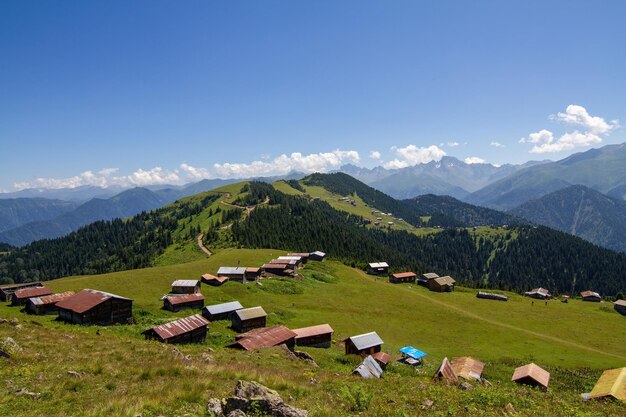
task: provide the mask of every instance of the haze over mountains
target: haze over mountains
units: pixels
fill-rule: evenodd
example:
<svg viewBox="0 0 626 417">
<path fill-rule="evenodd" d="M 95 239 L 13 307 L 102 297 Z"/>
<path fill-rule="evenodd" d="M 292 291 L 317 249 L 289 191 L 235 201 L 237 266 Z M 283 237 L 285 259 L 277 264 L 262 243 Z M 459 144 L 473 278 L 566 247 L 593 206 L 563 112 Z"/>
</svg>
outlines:
<svg viewBox="0 0 626 417">
<path fill-rule="evenodd" d="M 470 164 L 450 156 L 444 156 L 441 160 L 398 169 L 387 169 L 383 167 L 366 168 L 348 164 L 337 170 L 351 176 L 374 188 L 400 200 L 430 195 L 450 196 L 470 204 L 508 212 L 515 216 L 581 237 L 602 246 L 620 251 L 626 250 L 626 235 L 622 229 L 621 201 L 626 200 L 626 144 L 606 146 L 575 154 L 559 161 L 531 161 L 521 165 L 508 164 L 500 166 L 483 163 Z M 69 189 L 30 189 L 0 194 L 0 241 L 19 246 L 41 239 L 59 237 L 94 221 L 127 217 L 171 203 L 178 199 L 239 181 L 238 179 L 206 179 L 195 183 L 183 185 L 155 185 L 131 189 L 88 187 L 80 187 Z M 306 174 L 293 172 L 285 176 L 255 179 L 268 182 L 280 179 L 300 179 Z M 475 219 L 500 218 L 505 214 L 478 216 L 467 205 L 462 212 Z M 429 200 L 424 197 L 420 197 L 422 203 Z"/>
</svg>

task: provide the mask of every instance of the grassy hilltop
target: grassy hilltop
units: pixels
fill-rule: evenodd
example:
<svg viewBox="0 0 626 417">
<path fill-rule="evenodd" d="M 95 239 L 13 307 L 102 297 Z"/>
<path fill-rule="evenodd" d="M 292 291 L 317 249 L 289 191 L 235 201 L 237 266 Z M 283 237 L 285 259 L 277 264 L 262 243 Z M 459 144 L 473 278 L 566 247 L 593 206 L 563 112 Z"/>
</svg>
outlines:
<svg viewBox="0 0 626 417">
<path fill-rule="evenodd" d="M 546 305 L 511 294 L 509 303 L 475 299 L 475 290 L 460 289 L 450 294 L 433 293 L 414 285 L 393 285 L 336 262 L 308 263 L 303 270 L 304 280 L 295 281 L 279 279 L 264 280 L 262 286 L 232 282 L 218 288 L 202 286 L 208 305 L 237 299 L 245 306 L 262 305 L 269 314 L 268 325 L 283 324 L 292 328 L 327 322 L 335 329 L 333 346 L 329 349 L 306 349 L 319 364 L 317 368 L 290 357 L 277 348 L 253 352 L 238 352 L 223 347 L 235 336 L 226 322 L 211 323 L 206 344 L 177 347 L 189 360 L 173 355 L 172 347 L 145 340 L 139 333 L 150 326 L 191 314 L 188 310 L 176 314 L 161 310 L 160 296 L 168 291 L 173 279 L 200 277 L 201 273 L 214 272 L 221 265 L 256 265 L 285 252 L 277 250 L 222 249 L 209 258 L 187 263 L 92 276 L 69 277 L 46 283 L 55 291 L 95 288 L 134 298 L 135 326 L 85 327 L 60 324 L 51 317 L 29 317 L 16 308 L 0 305 L 0 317 L 20 319 L 21 329 L 0 323 L 0 337 L 12 336 L 24 350 L 1 363 L 0 378 L 5 388 L 0 395 L 0 415 L 102 415 L 155 416 L 204 415 L 204 404 L 209 397 L 228 396 L 237 379 L 253 379 L 278 390 L 289 403 L 308 410 L 312 416 L 351 415 L 502 415 L 509 401 L 521 415 L 567 416 L 576 415 L 625 415 L 626 406 L 615 402 L 581 403 L 579 393 L 590 391 L 602 369 L 626 365 L 626 349 L 623 343 L 626 321 L 607 304 L 584 303 L 573 299 L 568 305 L 552 301 Z M 425 366 L 416 369 L 392 363 L 382 380 L 366 381 L 349 375 L 359 359 L 344 356 L 340 341 L 347 336 L 374 330 L 385 340 L 384 350 L 397 357 L 397 349 L 409 343 L 429 353 Z M 484 375 L 494 386 L 490 388 L 479 386 L 468 392 L 429 379 L 444 356 L 451 357 L 470 354 L 486 362 Z M 510 383 L 510 378 L 515 367 L 532 360 L 553 373 L 548 393 Z M 21 387 L 42 394 L 37 400 L 13 395 Z M 436 402 L 430 410 L 422 410 L 422 402 L 427 398 Z M 80 372 L 80 379 L 68 375 L 68 371 Z M 363 400 L 352 401 L 347 391 Z"/>
</svg>

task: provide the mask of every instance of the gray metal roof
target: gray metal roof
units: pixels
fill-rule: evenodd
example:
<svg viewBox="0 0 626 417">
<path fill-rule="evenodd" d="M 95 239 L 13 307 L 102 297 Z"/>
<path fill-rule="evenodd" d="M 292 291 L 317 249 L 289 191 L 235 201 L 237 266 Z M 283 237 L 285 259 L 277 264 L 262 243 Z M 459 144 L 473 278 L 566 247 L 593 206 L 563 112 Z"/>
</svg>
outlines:
<svg viewBox="0 0 626 417">
<path fill-rule="evenodd" d="M 231 312 L 243 309 L 243 306 L 238 301 L 229 302 L 220 304 L 212 305 L 204 307 L 211 315 L 220 314 Z"/>
<path fill-rule="evenodd" d="M 358 350 L 363 350 L 375 346 L 381 345 L 385 342 L 378 336 L 376 332 L 371 332 L 369 333 L 353 336 L 349 338 L 353 343 Z"/>
<path fill-rule="evenodd" d="M 327 255 L 323 252 L 319 251 L 313 251 L 315 252 L 311 252 L 310 255 L 315 255 L 320 257 L 324 257 Z"/>
<path fill-rule="evenodd" d="M 241 320 L 245 320 L 263 317 L 267 316 L 266 312 L 265 312 L 261 306 L 257 306 L 257 307 L 248 308 L 235 311 L 235 313 Z"/>
<path fill-rule="evenodd" d="M 363 361 L 353 372 L 360 374 L 364 378 L 380 378 L 384 372 L 380 366 L 372 356 L 368 355 Z"/>
<path fill-rule="evenodd" d="M 172 283 L 171 287 L 194 287 L 199 284 L 199 280 L 176 280 Z"/>
<path fill-rule="evenodd" d="M 369 267 L 372 268 L 386 268 L 390 266 L 385 262 L 376 262 L 374 263 L 369 263 Z"/>
<path fill-rule="evenodd" d="M 276 259 L 281 260 L 296 261 L 300 261 L 302 260 L 302 256 L 280 256 Z"/>
<path fill-rule="evenodd" d="M 223 274 L 232 275 L 244 275 L 247 268 L 243 267 L 226 267 L 222 266 L 224 267 L 220 267 L 217 273 L 219 275 Z"/>
</svg>

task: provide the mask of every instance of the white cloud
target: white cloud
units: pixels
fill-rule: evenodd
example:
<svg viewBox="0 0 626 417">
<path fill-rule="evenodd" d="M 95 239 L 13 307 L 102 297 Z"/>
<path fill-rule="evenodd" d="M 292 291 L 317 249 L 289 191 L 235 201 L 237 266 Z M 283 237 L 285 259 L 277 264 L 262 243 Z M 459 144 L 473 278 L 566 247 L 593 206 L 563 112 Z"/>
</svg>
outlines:
<svg viewBox="0 0 626 417">
<path fill-rule="evenodd" d="M 529 134 L 527 138 L 521 138 L 519 143 L 531 143 L 533 145 L 529 152 L 539 154 L 560 152 L 570 150 L 581 147 L 588 147 L 602 143 L 602 136 L 607 136 L 615 129 L 619 127 L 619 123 L 616 119 L 607 123 L 603 118 L 596 116 L 591 116 L 584 107 L 577 105 L 569 105 L 564 113 L 560 112 L 556 115 L 551 115 L 548 119 L 565 122 L 564 123 L 584 127 L 583 131 L 575 130 L 571 132 L 566 132 L 556 139 L 554 134 L 550 130 L 543 129 L 537 132 Z"/>
<path fill-rule="evenodd" d="M 584 107 L 577 105 L 569 105 L 566 109 L 565 113 L 560 112 L 555 116 L 549 117 L 567 123 L 582 126 L 588 131 L 595 134 L 606 134 L 619 126 L 619 122 L 616 119 L 608 123 L 601 117 L 595 116 L 591 116 Z"/>
<path fill-rule="evenodd" d="M 378 151 L 372 151 L 369 153 L 369 157 L 372 159 L 376 160 L 380 160 L 381 158 L 381 153 Z"/>
<path fill-rule="evenodd" d="M 92 186 L 103 187 L 118 186 L 125 187 L 142 186 L 158 184 L 178 184 L 182 183 L 182 179 L 178 174 L 178 170 L 171 171 L 162 169 L 161 167 L 155 167 L 148 170 L 139 169 L 129 175 L 123 176 L 113 176 L 119 170 L 116 168 L 107 168 L 99 170 L 95 173 L 90 170 L 82 173 L 78 175 L 66 178 L 38 178 L 33 181 L 18 182 L 14 184 L 14 188 L 18 190 L 29 188 L 47 188 L 51 189 L 68 188 L 76 188 L 82 186 Z"/>
<path fill-rule="evenodd" d="M 560 137 L 557 141 L 553 141 L 553 136 L 547 141 L 539 142 L 531 148 L 530 152 L 539 154 L 546 153 L 551 153 L 574 149 L 575 148 L 595 145 L 601 143 L 602 139 L 593 133 L 589 132 L 583 132 L 575 131 L 570 133 L 566 133 Z"/>
<path fill-rule="evenodd" d="M 180 169 L 187 174 L 187 176 L 191 179 L 199 180 L 211 177 L 208 169 L 204 168 L 199 168 L 191 166 L 185 163 L 180 164 Z"/>
<path fill-rule="evenodd" d="M 493 146 L 499 148 L 503 148 L 506 146 L 496 141 L 492 141 L 490 144 L 490 146 Z"/>
<path fill-rule="evenodd" d="M 449 147 L 456 147 L 460 146 L 460 143 L 455 141 L 453 142 L 448 142 L 447 145 Z"/>
<path fill-rule="evenodd" d="M 468 157 L 464 159 L 464 162 L 467 164 L 484 164 L 487 162 L 483 159 L 478 157 Z"/>
<path fill-rule="evenodd" d="M 402 148 L 394 147 L 390 148 L 396 155 L 395 159 L 384 164 L 384 167 L 388 169 L 395 169 L 413 166 L 417 164 L 426 163 L 433 161 L 439 161 L 444 156 L 446 156 L 446 152 L 434 144 L 428 147 L 418 147 L 412 144 Z"/>
<path fill-rule="evenodd" d="M 358 152 L 352 150 L 348 151 L 336 150 L 332 152 L 318 153 L 306 155 L 296 152 L 289 155 L 284 154 L 277 157 L 270 162 L 260 161 L 254 161 L 250 163 L 217 163 L 213 165 L 213 171 L 218 177 L 225 178 L 244 178 L 262 176 L 268 176 L 284 174 L 293 171 L 297 171 L 307 173 L 320 172 L 324 172 L 334 168 L 338 168 L 346 162 L 358 163 L 360 159 Z"/>
</svg>

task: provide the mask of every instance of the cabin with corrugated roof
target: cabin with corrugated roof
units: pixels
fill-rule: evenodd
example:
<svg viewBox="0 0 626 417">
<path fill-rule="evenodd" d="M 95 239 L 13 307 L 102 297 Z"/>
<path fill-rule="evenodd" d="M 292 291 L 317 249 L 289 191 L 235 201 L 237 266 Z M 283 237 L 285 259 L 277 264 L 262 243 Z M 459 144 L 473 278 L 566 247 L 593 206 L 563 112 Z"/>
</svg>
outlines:
<svg viewBox="0 0 626 417">
<path fill-rule="evenodd" d="M 230 302 L 212 305 L 207 306 L 202 309 L 202 315 L 206 318 L 211 321 L 224 320 L 230 319 L 231 314 L 238 310 L 244 309 L 243 308 L 239 301 Z"/>
<path fill-rule="evenodd" d="M 117 323 L 126 324 L 132 321 L 132 299 L 101 291 L 90 289 L 84 289 L 78 293 L 57 303 L 60 320 L 75 324 L 88 325 L 100 324 L 104 325 Z"/>
<path fill-rule="evenodd" d="M 205 341 L 208 330 L 209 321 L 200 315 L 196 314 L 191 316 L 153 327 L 143 332 L 146 339 L 157 340 L 161 342 L 174 344 L 197 343 L 201 343 Z"/>
<path fill-rule="evenodd" d="M 593 302 L 599 302 L 603 301 L 599 293 L 593 291 L 587 290 L 589 291 L 584 291 L 580 293 L 580 295 L 582 299 L 582 301 Z"/>
<path fill-rule="evenodd" d="M 236 336 L 236 341 L 228 347 L 231 347 L 249 351 L 285 344 L 291 351 L 295 345 L 295 341 L 296 333 L 281 325 L 268 328 L 259 328 L 253 329 L 243 334 Z"/>
<path fill-rule="evenodd" d="M 11 306 L 21 306 L 26 304 L 27 300 L 31 298 L 36 297 L 51 295 L 52 291 L 48 287 L 43 286 L 37 287 L 23 288 L 16 290 L 11 297 Z"/>
<path fill-rule="evenodd" d="M 227 277 L 220 277 L 210 274 L 206 273 L 201 276 L 201 281 L 206 284 L 213 286 L 219 286 L 223 284 L 229 280 L 229 278 Z"/>
<path fill-rule="evenodd" d="M 623 315 L 626 315 L 626 301 L 624 300 L 616 300 L 614 304 L 614 309 L 619 313 Z"/>
<path fill-rule="evenodd" d="M 25 288 L 37 287 L 41 287 L 44 285 L 40 282 L 28 282 L 30 283 L 9 284 L 0 286 L 0 301 L 8 302 L 11 301 L 11 297 L 17 290 Z"/>
<path fill-rule="evenodd" d="M 389 265 L 385 262 L 371 262 L 373 263 L 369 263 L 367 269 L 367 273 L 373 275 L 387 275 L 389 272 Z"/>
<path fill-rule="evenodd" d="M 244 267 L 231 267 L 223 266 L 218 269 L 217 274 L 218 277 L 226 277 L 234 281 L 245 282 L 246 268 Z"/>
<path fill-rule="evenodd" d="M 169 294 L 163 297 L 163 308 L 170 311 L 177 312 L 183 309 L 201 309 L 204 307 L 204 303 L 205 297 L 200 293 L 196 293 L 192 294 Z"/>
<path fill-rule="evenodd" d="M 344 340 L 346 354 L 355 354 L 363 356 L 367 355 L 371 355 L 382 350 L 383 341 L 376 332 L 371 332 L 363 334 L 350 337 Z"/>
<path fill-rule="evenodd" d="M 325 258 L 326 257 L 326 253 L 319 251 L 314 251 L 309 254 L 309 260 L 318 261 L 323 261 Z"/>
<path fill-rule="evenodd" d="M 198 280 L 175 280 L 171 286 L 171 294 L 189 294 L 200 293 L 201 289 L 201 282 Z"/>
<path fill-rule="evenodd" d="M 292 331 L 296 333 L 295 342 L 297 346 L 301 346 L 321 348 L 328 348 L 331 346 L 333 330 L 329 324 L 322 324 L 318 325 L 295 329 Z"/>
<path fill-rule="evenodd" d="M 38 297 L 29 298 L 26 302 L 25 307 L 26 312 L 30 314 L 42 315 L 47 314 L 58 314 L 58 309 L 56 304 L 66 298 L 73 296 L 76 293 L 72 291 L 68 291 L 66 292 Z"/>
<path fill-rule="evenodd" d="M 389 278 L 389 282 L 392 283 L 410 283 L 415 282 L 416 278 L 416 274 L 412 272 L 402 272 L 400 273 L 395 273 L 390 275 Z"/>
<path fill-rule="evenodd" d="M 430 280 L 428 284 L 428 288 L 432 291 L 437 292 L 450 292 L 454 291 L 456 281 L 452 277 L 448 276 L 443 276 L 445 277 L 440 277 Z"/>
<path fill-rule="evenodd" d="M 256 328 L 266 327 L 266 322 L 267 314 L 261 306 L 256 306 L 258 307 L 247 308 L 234 311 L 231 317 L 231 328 L 237 332 L 244 333 Z"/>
<path fill-rule="evenodd" d="M 423 286 L 428 287 L 428 284 L 432 279 L 439 278 L 439 275 L 435 273 L 431 272 L 432 273 L 424 273 L 419 275 L 417 279 L 417 284 Z"/>
</svg>

